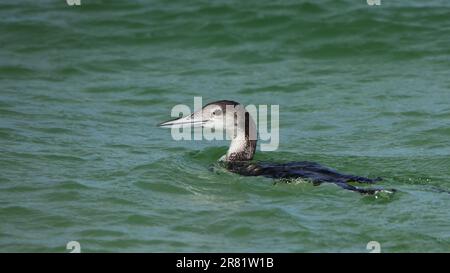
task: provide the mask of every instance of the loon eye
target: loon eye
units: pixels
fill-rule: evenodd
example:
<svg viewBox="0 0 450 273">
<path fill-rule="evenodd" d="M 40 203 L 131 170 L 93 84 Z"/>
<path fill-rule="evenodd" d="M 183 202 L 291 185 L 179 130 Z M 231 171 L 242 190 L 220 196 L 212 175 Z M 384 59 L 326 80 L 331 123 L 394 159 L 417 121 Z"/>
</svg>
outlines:
<svg viewBox="0 0 450 273">
<path fill-rule="evenodd" d="M 218 110 L 215 110 L 212 114 L 216 116 L 221 115 L 221 111 L 222 112 L 220 109 L 216 109 Z"/>
</svg>

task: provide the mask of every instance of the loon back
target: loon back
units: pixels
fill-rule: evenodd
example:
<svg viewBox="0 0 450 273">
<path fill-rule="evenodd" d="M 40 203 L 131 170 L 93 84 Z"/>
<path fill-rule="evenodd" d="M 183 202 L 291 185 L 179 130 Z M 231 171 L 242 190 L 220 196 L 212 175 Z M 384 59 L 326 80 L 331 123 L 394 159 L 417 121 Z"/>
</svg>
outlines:
<svg viewBox="0 0 450 273">
<path fill-rule="evenodd" d="M 246 176 L 262 176 L 288 182 L 299 178 L 308 180 L 315 185 L 319 185 L 322 183 L 333 183 L 345 189 L 358 192 L 364 194 L 375 194 L 378 192 L 387 190 L 379 188 L 364 188 L 358 187 L 348 184 L 350 182 L 354 182 L 371 184 L 381 180 L 379 177 L 374 179 L 358 176 L 340 173 L 334 170 L 314 162 L 303 161 L 299 162 L 276 163 L 266 162 L 232 161 L 223 162 L 225 168 L 231 172 Z M 390 191 L 395 192 L 392 188 Z"/>
</svg>

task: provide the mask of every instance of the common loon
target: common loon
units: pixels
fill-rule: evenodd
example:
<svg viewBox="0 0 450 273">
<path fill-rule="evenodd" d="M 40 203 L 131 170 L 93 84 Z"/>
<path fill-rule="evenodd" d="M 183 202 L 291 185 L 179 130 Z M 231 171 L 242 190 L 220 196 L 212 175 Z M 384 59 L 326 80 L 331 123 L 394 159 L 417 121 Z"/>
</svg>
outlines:
<svg viewBox="0 0 450 273">
<path fill-rule="evenodd" d="M 251 161 L 256 151 L 257 137 L 257 131 L 256 126 L 248 111 L 245 110 L 244 106 L 235 101 L 225 100 L 220 100 L 205 105 L 202 109 L 187 116 L 178 118 L 161 123 L 157 126 L 168 128 L 179 128 L 185 126 L 212 128 L 222 128 L 226 133 L 232 139 L 227 153 L 220 159 L 228 171 L 246 176 L 261 176 L 288 181 L 299 179 L 304 179 L 311 182 L 315 185 L 327 182 L 336 184 L 342 188 L 348 190 L 358 192 L 362 194 L 375 194 L 381 191 L 392 193 L 394 189 L 386 190 L 379 188 L 372 188 L 358 187 L 348 183 L 351 182 L 371 184 L 381 180 L 381 178 L 370 178 L 340 173 L 332 169 L 323 166 L 317 163 L 307 161 L 282 163 L 256 162 Z M 230 120 L 234 122 L 224 122 Z"/>
</svg>

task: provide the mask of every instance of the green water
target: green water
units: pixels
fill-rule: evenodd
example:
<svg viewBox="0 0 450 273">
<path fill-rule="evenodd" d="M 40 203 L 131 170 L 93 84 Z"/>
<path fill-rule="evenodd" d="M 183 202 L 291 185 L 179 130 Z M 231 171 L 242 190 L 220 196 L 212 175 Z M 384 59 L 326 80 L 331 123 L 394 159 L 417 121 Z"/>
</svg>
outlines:
<svg viewBox="0 0 450 273">
<path fill-rule="evenodd" d="M 368 6 L 364 0 L 330 1 L 81 1 L 82 6 L 70 7 L 63 1 L 19 1 L 5 0 L 0 8 L 0 252 L 66 252 L 67 241 L 79 241 L 82 252 L 252 251 L 257 252 L 365 252 L 368 241 L 379 241 L 382 252 L 450 252 L 450 193 L 450 168 L 450 1 L 381 1 L 381 6 Z M 193 107 L 193 96 L 202 96 L 204 102 L 230 98 L 245 104 L 280 104 L 280 148 L 274 152 L 257 152 L 255 160 L 280 161 L 316 161 L 341 171 L 364 176 L 385 178 L 380 186 L 399 190 L 394 196 L 377 198 L 343 190 L 331 184 L 316 187 L 308 183 L 274 184 L 271 179 L 211 171 L 211 166 L 227 149 L 228 142 L 192 142 L 171 140 L 170 130 L 156 128 L 156 123 L 169 119 L 171 107 L 181 103 Z"/>
</svg>

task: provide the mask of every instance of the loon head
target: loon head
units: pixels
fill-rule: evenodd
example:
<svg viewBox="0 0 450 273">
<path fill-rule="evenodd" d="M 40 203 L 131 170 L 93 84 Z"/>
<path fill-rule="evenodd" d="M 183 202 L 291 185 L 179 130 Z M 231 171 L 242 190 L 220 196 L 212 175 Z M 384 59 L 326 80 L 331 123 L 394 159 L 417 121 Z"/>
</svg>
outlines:
<svg viewBox="0 0 450 273">
<path fill-rule="evenodd" d="M 169 128 L 192 127 L 201 127 L 216 130 L 224 130 L 227 135 L 231 140 L 230 146 L 224 158 L 225 161 L 243 161 L 252 159 L 256 149 L 257 135 L 256 126 L 252 118 L 243 105 L 237 102 L 228 100 L 221 100 L 206 104 L 201 110 L 195 112 L 190 115 L 163 122 L 158 125 L 161 127 Z"/>
</svg>

